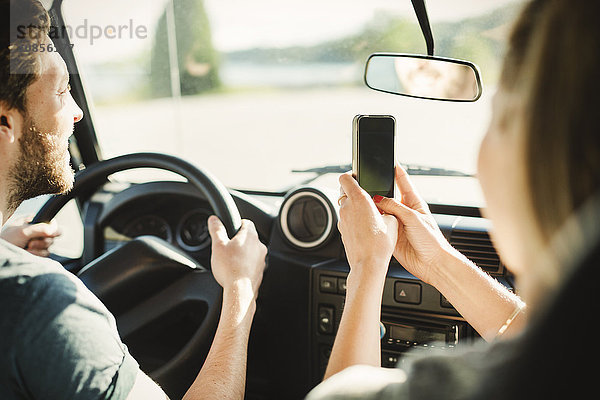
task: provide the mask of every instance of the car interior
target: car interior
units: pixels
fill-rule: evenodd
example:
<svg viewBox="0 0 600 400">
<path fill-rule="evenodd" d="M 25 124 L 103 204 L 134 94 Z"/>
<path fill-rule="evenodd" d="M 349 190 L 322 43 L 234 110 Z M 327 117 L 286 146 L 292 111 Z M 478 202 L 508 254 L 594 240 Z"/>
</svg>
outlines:
<svg viewBox="0 0 600 400">
<path fill-rule="evenodd" d="M 233 236 L 244 218 L 254 221 L 261 240 L 268 248 L 267 267 L 260 290 L 248 350 L 246 399 L 302 399 L 323 377 L 342 312 L 349 268 L 338 228 L 339 175 L 351 169 L 351 122 L 354 114 L 387 114 L 396 116 L 397 159 L 403 164 L 426 200 L 447 240 L 496 280 L 513 289 L 513 279 L 500 260 L 489 237 L 490 223 L 480 214 L 484 205 L 474 173 L 478 143 L 485 130 L 506 33 L 522 2 L 432 1 L 403 0 L 308 2 L 250 2 L 195 0 L 154 0 L 147 2 L 52 0 L 44 2 L 57 29 L 51 36 L 69 69 L 73 97 L 85 114 L 70 141 L 71 162 L 77 173 L 74 189 L 65 195 L 35 199 L 22 206 L 36 213 L 35 221 L 49 221 L 56 217 L 64 233 L 52 249 L 52 257 L 80 278 L 114 314 L 122 339 L 142 368 L 173 398 L 181 398 L 200 370 L 217 326 L 222 292 L 210 272 L 211 243 L 206 224 L 208 216 L 216 213 Z M 394 367 L 408 349 L 426 353 L 432 346 L 450 351 L 478 339 L 477 333 L 435 288 L 417 279 L 392 258 L 386 280 L 382 303 L 381 366 Z M 467 94 L 412 92 L 391 80 L 391 71 L 405 60 L 435 61 L 465 69 L 473 83 Z"/>
</svg>

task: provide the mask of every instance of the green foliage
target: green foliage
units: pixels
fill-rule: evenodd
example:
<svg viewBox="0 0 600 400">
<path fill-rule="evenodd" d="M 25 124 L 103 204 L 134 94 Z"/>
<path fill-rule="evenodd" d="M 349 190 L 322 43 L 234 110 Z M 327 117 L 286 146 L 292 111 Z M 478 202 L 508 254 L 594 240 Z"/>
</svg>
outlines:
<svg viewBox="0 0 600 400">
<path fill-rule="evenodd" d="M 198 94 L 219 87 L 221 83 L 219 77 L 219 57 L 212 44 L 210 25 L 203 4 L 203 0 L 173 0 L 176 30 L 177 46 L 181 94 L 185 96 Z M 151 60 L 151 68 L 152 96 L 157 97 L 171 96 L 169 53 L 167 31 L 166 10 L 159 20 Z"/>
<path fill-rule="evenodd" d="M 481 16 L 466 19 L 462 21 L 451 23 L 442 23 L 435 26 L 436 44 L 436 54 L 449 57 L 469 60 L 478 65 L 481 69 L 484 82 L 492 83 L 497 81 L 500 71 L 501 62 L 504 52 L 506 39 L 512 23 L 521 7 L 519 3 L 513 3 Z"/>
<path fill-rule="evenodd" d="M 500 57 L 496 54 L 493 41 L 477 34 L 471 34 L 469 35 L 462 35 L 456 38 L 449 51 L 453 58 L 461 58 L 473 62 L 478 65 L 481 71 L 485 72 L 485 76 L 486 80 L 496 81 L 499 73 L 499 61 Z"/>
<path fill-rule="evenodd" d="M 357 35 L 362 36 L 366 43 L 365 48 L 365 54 L 360 54 L 362 60 L 374 52 L 389 52 L 412 53 L 418 53 L 425 52 L 425 42 L 417 22 L 406 18 L 394 18 L 378 12 L 371 23 L 365 29 L 364 33 Z"/>
</svg>

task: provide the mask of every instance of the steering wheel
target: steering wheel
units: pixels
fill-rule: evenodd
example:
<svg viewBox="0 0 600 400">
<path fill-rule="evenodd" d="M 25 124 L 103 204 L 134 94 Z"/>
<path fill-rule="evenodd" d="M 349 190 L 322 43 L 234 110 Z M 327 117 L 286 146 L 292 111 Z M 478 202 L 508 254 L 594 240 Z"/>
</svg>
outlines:
<svg viewBox="0 0 600 400">
<path fill-rule="evenodd" d="M 121 337 L 144 371 L 159 383 L 171 398 L 181 398 L 196 376 L 208 352 L 219 319 L 222 296 L 221 288 L 209 271 L 185 253 L 162 239 L 151 236 L 141 236 L 92 260 L 77 275 L 115 316 Z M 32 223 L 49 222 L 73 198 L 87 198 L 103 185 L 111 174 L 137 168 L 155 168 L 174 172 L 184 177 L 205 196 L 215 214 L 222 220 L 230 238 L 241 228 L 241 218 L 235 202 L 225 187 L 212 175 L 177 157 L 154 153 L 130 154 L 99 162 L 78 173 L 72 190 L 68 193 L 51 197 L 34 217 Z"/>
</svg>

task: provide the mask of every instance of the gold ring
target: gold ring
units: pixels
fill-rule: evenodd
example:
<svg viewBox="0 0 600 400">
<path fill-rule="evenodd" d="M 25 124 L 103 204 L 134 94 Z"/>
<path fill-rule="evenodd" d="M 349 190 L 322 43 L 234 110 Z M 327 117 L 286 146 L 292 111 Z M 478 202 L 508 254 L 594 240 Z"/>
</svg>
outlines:
<svg viewBox="0 0 600 400">
<path fill-rule="evenodd" d="M 338 199 L 338 201 L 337 201 L 339 206 L 341 206 L 341 203 L 344 198 L 347 198 L 347 196 L 345 193 L 341 195 Z"/>
</svg>

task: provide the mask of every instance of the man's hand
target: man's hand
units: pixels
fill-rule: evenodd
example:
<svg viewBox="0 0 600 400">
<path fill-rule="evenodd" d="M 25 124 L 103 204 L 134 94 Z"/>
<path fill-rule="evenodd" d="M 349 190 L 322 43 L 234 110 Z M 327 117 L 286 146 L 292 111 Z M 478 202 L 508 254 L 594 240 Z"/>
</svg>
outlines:
<svg viewBox="0 0 600 400">
<path fill-rule="evenodd" d="M 208 221 L 208 227 L 212 240 L 212 254 L 211 263 L 213 275 L 219 284 L 223 287 L 224 291 L 235 290 L 242 286 L 251 288 L 254 300 L 260 285 L 265 267 L 266 248 L 259 240 L 256 228 L 251 220 L 242 220 L 242 227 L 232 240 L 228 238 L 225 227 L 216 216 L 211 216 Z"/>
<path fill-rule="evenodd" d="M 14 220 L 10 225 L 5 225 L 0 233 L 0 237 L 12 244 L 24 249 L 37 256 L 46 257 L 50 255 L 49 248 L 53 243 L 55 238 L 60 236 L 61 232 L 57 224 L 53 221 L 49 223 L 30 224 L 31 217 Z"/>
<path fill-rule="evenodd" d="M 203 400 L 244 399 L 248 340 L 256 306 L 256 298 L 265 267 L 266 248 L 259 240 L 254 224 L 248 220 L 243 220 L 241 230 L 230 240 L 225 228 L 217 217 L 211 216 L 207 222 L 212 241 L 212 255 L 211 264 L 214 277 L 223 288 L 223 301 L 220 319 L 210 351 L 198 376 L 184 397 L 184 400 L 203 399 Z"/>
</svg>

